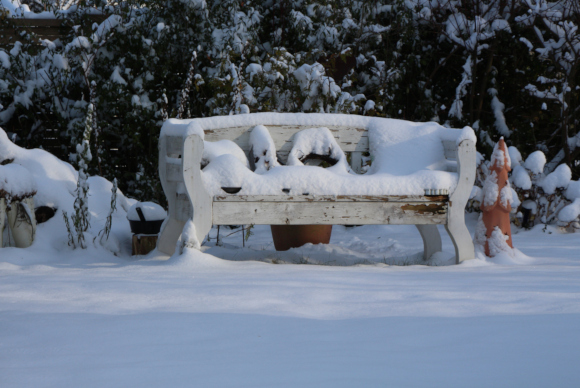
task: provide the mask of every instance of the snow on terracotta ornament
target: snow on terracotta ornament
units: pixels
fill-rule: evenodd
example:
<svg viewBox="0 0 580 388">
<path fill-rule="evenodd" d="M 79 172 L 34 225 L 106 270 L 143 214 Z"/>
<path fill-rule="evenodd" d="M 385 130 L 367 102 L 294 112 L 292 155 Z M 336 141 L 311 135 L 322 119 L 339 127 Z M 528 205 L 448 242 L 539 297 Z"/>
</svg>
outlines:
<svg viewBox="0 0 580 388">
<path fill-rule="evenodd" d="M 511 161 L 503 136 L 496 145 L 492 154 L 490 171 L 483 185 L 483 196 L 480 208 L 482 212 L 476 230 L 475 240 L 479 245 L 484 247 L 485 253 L 489 257 L 493 257 L 502 252 L 507 252 L 510 256 L 514 255 L 511 233 L 510 215 L 511 205 L 513 201 L 511 188 L 508 179 L 508 173 L 511 169 Z"/>
</svg>

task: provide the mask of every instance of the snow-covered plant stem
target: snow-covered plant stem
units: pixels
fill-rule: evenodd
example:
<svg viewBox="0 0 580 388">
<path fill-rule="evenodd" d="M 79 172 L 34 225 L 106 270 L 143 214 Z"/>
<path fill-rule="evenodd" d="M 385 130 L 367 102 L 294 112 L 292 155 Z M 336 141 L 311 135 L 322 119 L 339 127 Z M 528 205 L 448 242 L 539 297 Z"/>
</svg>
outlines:
<svg viewBox="0 0 580 388">
<path fill-rule="evenodd" d="M 109 213 L 106 220 L 104 228 L 99 232 L 98 236 L 100 236 L 100 242 L 102 243 L 107 240 L 108 240 L 112 225 L 112 219 L 113 215 L 116 210 L 117 192 L 118 187 L 116 178 L 114 178 L 112 187 L 111 192 L 111 203 Z"/>
<path fill-rule="evenodd" d="M 187 78 L 183 88 L 180 95 L 180 100 L 177 114 L 176 118 L 179 119 L 183 118 L 183 115 L 186 109 L 189 93 L 193 82 L 194 72 L 197 60 L 197 55 L 196 51 L 193 51 Z"/>
<path fill-rule="evenodd" d="M 93 105 L 89 104 L 82 140 L 82 142 L 76 146 L 78 166 L 78 178 L 76 194 L 76 198 L 74 203 L 75 213 L 71 218 L 76 232 L 77 242 L 80 247 L 86 249 L 86 244 L 84 234 L 88 229 L 90 225 L 90 215 L 88 207 L 88 193 L 89 189 L 88 180 L 88 164 L 92 159 L 89 142 L 91 133 L 93 126 Z"/>
<path fill-rule="evenodd" d="M 96 151 L 97 161 L 99 173 L 102 177 L 103 174 L 101 166 L 101 158 L 100 156 L 101 152 L 99 140 L 100 130 L 97 119 L 96 98 L 96 82 L 92 80 L 90 87 L 90 103 L 92 107 L 92 115 L 91 120 L 92 126 L 92 130 L 94 134 Z"/>
<path fill-rule="evenodd" d="M 76 248 L 75 240 L 74 236 L 74 232 L 72 231 L 68 217 L 67 211 L 63 211 L 63 216 L 68 235 L 68 245 L 74 247 L 72 248 Z"/>
</svg>

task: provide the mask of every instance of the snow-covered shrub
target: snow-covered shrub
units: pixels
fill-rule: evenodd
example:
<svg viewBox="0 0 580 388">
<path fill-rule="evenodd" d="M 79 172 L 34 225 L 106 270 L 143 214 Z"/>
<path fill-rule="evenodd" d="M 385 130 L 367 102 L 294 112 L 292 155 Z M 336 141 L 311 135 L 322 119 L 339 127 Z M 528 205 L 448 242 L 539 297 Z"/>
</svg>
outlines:
<svg viewBox="0 0 580 388">
<path fill-rule="evenodd" d="M 524 160 L 517 148 L 511 146 L 508 151 L 510 155 L 511 163 L 510 183 L 513 191 L 512 196 L 512 220 L 516 225 L 528 228 L 538 224 L 552 224 L 560 226 L 570 231 L 580 230 L 580 181 L 571 180 L 572 174 L 570 168 L 564 164 L 560 164 L 553 172 L 545 174 L 546 157 L 542 151 L 536 151 L 532 153 Z M 491 163 L 478 154 L 478 172 L 475 184 L 468 207 L 470 211 L 477 210 L 481 201 L 481 195 L 483 184 L 486 179 L 490 179 L 489 170 Z"/>
<path fill-rule="evenodd" d="M 112 219 L 114 214 L 117 209 L 117 194 L 118 186 L 117 181 L 115 178 L 112 183 L 110 209 L 108 215 L 106 219 L 104 228 L 98 232 L 97 236 L 92 240 L 95 241 L 98 237 L 100 243 L 104 245 L 108 241 L 112 226 Z"/>
<path fill-rule="evenodd" d="M 90 138 L 93 127 L 93 105 L 89 104 L 82 140 L 76 147 L 77 155 L 78 173 L 78 177 L 74 207 L 75 212 L 71 217 L 76 237 L 74 236 L 67 219 L 67 213 L 63 212 L 69 236 L 69 242 L 74 247 L 78 246 L 85 250 L 87 247 L 84 234 L 90 228 L 90 215 L 88 205 L 88 194 L 89 190 L 88 177 L 88 164 L 92 159 L 92 155 L 90 149 Z"/>
<path fill-rule="evenodd" d="M 498 0 L 392 0 L 380 2 L 341 0 L 312 1 L 146 0 L 136 3 L 81 2 L 65 10 L 59 10 L 57 2 L 47 7 L 67 22 L 69 34 L 38 47 L 34 34 L 17 27 L 20 42 L 0 48 L 0 124 L 18 136 L 17 142 L 27 147 L 42 146 L 66 160 L 82 137 L 84 118 L 90 102 L 96 107 L 95 130 L 92 144 L 95 160 L 89 167 L 89 173 L 119 178 L 119 188 L 136 197 L 164 201 L 157 177 L 157 139 L 161 123 L 166 117 L 223 115 L 265 111 L 353 113 L 423 121 L 432 120 L 455 127 L 469 125 L 477 131 L 483 153 L 489 154 L 500 135 L 527 154 L 539 149 L 546 154 L 548 173 L 565 161 L 576 179 L 580 172 L 579 110 L 580 60 L 576 50 L 579 3 L 575 0 L 538 1 Z M 197 53 L 196 67 L 190 67 L 193 51 Z M 94 101 L 90 98 L 92 81 L 96 84 Z M 2 19 L 0 29 L 8 25 L 8 18 Z M 96 24 L 94 14 L 104 15 Z"/>
</svg>

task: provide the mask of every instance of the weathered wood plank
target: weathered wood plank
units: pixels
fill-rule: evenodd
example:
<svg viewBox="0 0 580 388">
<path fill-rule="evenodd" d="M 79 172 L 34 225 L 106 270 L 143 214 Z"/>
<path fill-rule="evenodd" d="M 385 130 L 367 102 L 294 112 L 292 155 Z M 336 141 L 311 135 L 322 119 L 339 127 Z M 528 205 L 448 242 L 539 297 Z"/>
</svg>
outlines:
<svg viewBox="0 0 580 388">
<path fill-rule="evenodd" d="M 352 169 L 355 173 L 360 174 L 362 171 L 362 152 L 360 151 L 355 151 L 351 152 L 351 160 L 350 164 Z"/>
<path fill-rule="evenodd" d="M 182 146 L 184 141 L 183 137 L 179 136 L 166 136 L 166 146 L 167 150 L 166 152 L 167 156 L 176 158 L 177 157 L 181 155 L 182 150 Z"/>
<path fill-rule="evenodd" d="M 445 156 L 446 159 L 457 159 L 457 152 L 458 148 L 456 142 L 456 140 L 443 140 L 442 142 L 443 144 Z"/>
<path fill-rule="evenodd" d="M 213 200 L 216 202 L 373 202 L 447 202 L 449 197 L 445 195 L 439 196 L 396 195 L 381 195 L 377 196 L 365 195 L 278 195 L 225 195 L 221 196 L 214 196 Z"/>
<path fill-rule="evenodd" d="M 424 203 L 414 202 L 309 202 L 224 202 L 213 202 L 213 224 L 218 225 L 243 224 L 297 225 L 306 224 L 325 224 L 348 225 L 373 224 L 445 224 L 447 220 L 447 203 L 443 202 Z"/>
<path fill-rule="evenodd" d="M 332 132 L 343 151 L 348 152 L 355 151 L 359 151 L 363 152 L 368 151 L 368 135 L 366 129 L 360 128 L 329 126 L 325 126 Z M 216 141 L 226 139 L 233 141 L 241 147 L 245 152 L 249 152 L 251 146 L 249 142 L 250 134 L 249 130 L 254 127 L 243 126 L 245 127 L 234 127 L 209 130 L 205 130 L 205 141 Z M 271 125 L 267 127 L 278 151 L 283 154 L 287 154 L 292 149 L 292 143 L 291 139 L 294 134 L 302 130 L 314 127 L 312 126 L 273 126 Z"/>
<path fill-rule="evenodd" d="M 203 151 L 203 140 L 197 133 L 184 138 L 183 150 L 183 170 L 182 172 L 187 195 L 193 208 L 193 213 L 192 220 L 195 227 L 195 231 L 197 239 L 200 244 L 212 227 L 212 197 L 205 189 L 199 167 L 202 159 Z"/>
<path fill-rule="evenodd" d="M 132 235 L 132 255 L 145 255 L 152 251 L 156 246 L 158 239 L 158 235 Z"/>
<path fill-rule="evenodd" d="M 183 182 L 182 165 L 181 163 L 173 163 L 172 161 L 177 159 L 168 158 L 168 162 L 166 165 L 166 178 L 168 182 Z"/>
<path fill-rule="evenodd" d="M 473 241 L 469 232 L 465 224 L 465 207 L 469 198 L 475 179 L 476 171 L 476 154 L 475 143 L 471 140 L 465 140 L 460 143 L 457 151 L 458 169 L 459 178 L 457 187 L 450 198 L 448 221 L 446 224 L 446 228 L 455 248 L 457 264 L 465 260 L 473 259 L 475 257 Z"/>
</svg>

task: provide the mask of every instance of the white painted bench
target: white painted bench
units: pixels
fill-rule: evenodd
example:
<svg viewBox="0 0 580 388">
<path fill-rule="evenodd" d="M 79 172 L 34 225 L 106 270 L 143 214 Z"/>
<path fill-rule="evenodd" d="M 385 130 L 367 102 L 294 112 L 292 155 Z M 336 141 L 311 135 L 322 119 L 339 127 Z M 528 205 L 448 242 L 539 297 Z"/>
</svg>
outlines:
<svg viewBox="0 0 580 388">
<path fill-rule="evenodd" d="M 159 172 L 162 185 L 168 201 L 168 218 L 162 227 L 157 247 L 162 253 L 173 254 L 186 221 L 191 217 L 199 243 L 203 240 L 213 225 L 265 224 L 274 225 L 326 224 L 349 225 L 384 224 L 408 224 L 417 226 L 424 243 L 424 259 L 441 250 L 443 245 L 436 225 L 445 225 L 455 247 L 457 263 L 474 258 L 474 249 L 472 239 L 465 225 L 464 212 L 475 178 L 476 154 L 474 141 L 470 139 L 444 139 L 432 146 L 442 148 L 447 160 L 445 168 L 458 174 L 458 183 L 453 193 L 427 192 L 423 195 L 302 195 L 240 195 L 225 194 L 211 196 L 204 187 L 200 166 L 202 160 L 204 141 L 200 135 L 202 130 L 206 141 L 211 142 L 226 139 L 234 141 L 250 156 L 249 134 L 254 125 L 261 124 L 267 127 L 276 146 L 278 159 L 284 163 L 292 146 L 292 136 L 303 129 L 322 126 L 330 130 L 345 153 L 350 153 L 351 167 L 356 174 L 361 172 L 363 153 L 369 151 L 369 139 L 366 124 L 371 118 L 357 116 L 356 126 L 350 125 L 348 116 L 319 114 L 301 115 L 299 121 L 291 114 L 258 114 L 183 120 L 170 120 L 164 124 L 159 141 Z M 334 125 L 323 125 L 325 119 Z M 302 122 L 306 115 L 308 119 L 306 123 Z"/>
</svg>

